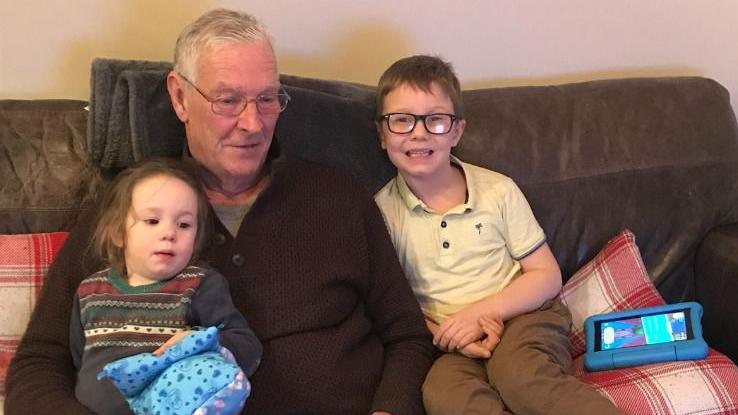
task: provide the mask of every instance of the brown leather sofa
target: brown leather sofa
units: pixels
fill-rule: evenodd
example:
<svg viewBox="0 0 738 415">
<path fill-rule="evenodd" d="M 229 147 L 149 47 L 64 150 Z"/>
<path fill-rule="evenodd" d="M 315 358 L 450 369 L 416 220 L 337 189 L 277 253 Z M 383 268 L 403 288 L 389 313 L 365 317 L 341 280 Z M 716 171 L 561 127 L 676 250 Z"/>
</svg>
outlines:
<svg viewBox="0 0 738 415">
<path fill-rule="evenodd" d="M 704 307 L 703 327 L 708 344 L 738 361 L 738 307 L 734 302 L 738 287 L 738 129 L 727 91 L 715 81 L 699 77 L 609 80 L 545 87 L 520 87 L 464 91 L 468 129 L 455 153 L 465 161 L 487 167 L 513 177 L 524 191 L 567 278 L 597 253 L 608 239 L 627 226 L 635 233 L 645 264 L 660 293 L 669 302 L 697 299 Z M 91 207 L 101 185 L 115 170 L 99 168 L 88 152 L 86 102 L 66 100 L 0 100 L 0 233 L 46 232 L 72 229 L 80 213 Z M 282 152 L 339 166 L 354 174 L 373 193 L 395 173 L 378 145 L 374 124 L 374 90 L 367 86 L 283 75 L 283 81 L 293 98 L 281 118 L 276 132 Z M 181 141 L 165 151 L 172 156 L 181 153 Z"/>
</svg>

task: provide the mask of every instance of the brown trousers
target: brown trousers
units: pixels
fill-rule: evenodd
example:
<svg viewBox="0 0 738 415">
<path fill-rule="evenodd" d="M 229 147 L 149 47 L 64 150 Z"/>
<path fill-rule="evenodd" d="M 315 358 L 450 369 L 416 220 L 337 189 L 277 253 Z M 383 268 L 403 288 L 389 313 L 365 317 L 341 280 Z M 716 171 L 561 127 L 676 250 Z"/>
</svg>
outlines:
<svg viewBox="0 0 738 415">
<path fill-rule="evenodd" d="M 490 359 L 473 359 L 454 353 L 443 354 L 432 366 L 423 385 L 423 399 L 428 415 L 491 414 L 560 414 L 564 415 L 585 414 L 607 415 L 620 413 L 610 400 L 571 375 L 571 362 L 569 336 L 571 317 L 567 308 L 558 301 L 549 301 L 537 311 L 521 315 L 507 321 L 500 343 L 496 346 Z"/>
</svg>

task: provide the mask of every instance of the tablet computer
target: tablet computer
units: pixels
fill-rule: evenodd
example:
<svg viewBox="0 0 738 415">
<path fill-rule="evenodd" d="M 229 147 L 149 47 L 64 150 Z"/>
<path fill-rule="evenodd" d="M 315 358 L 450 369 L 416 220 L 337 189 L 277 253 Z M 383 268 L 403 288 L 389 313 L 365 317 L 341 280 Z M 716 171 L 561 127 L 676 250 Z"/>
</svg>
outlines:
<svg viewBox="0 0 738 415">
<path fill-rule="evenodd" d="M 695 302 L 681 303 L 614 313 L 602 314 L 589 317 L 585 322 L 586 350 L 584 361 L 585 368 L 590 371 L 605 370 L 665 361 L 703 359 L 707 354 L 709 348 L 703 339 L 701 326 L 702 306 Z"/>
</svg>

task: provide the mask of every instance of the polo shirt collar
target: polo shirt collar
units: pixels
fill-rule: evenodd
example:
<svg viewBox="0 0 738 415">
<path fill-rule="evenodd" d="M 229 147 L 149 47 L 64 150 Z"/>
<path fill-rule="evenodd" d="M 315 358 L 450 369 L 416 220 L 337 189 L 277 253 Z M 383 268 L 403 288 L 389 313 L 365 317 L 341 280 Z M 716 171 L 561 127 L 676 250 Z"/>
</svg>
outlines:
<svg viewBox="0 0 738 415">
<path fill-rule="evenodd" d="M 419 208 L 429 212 L 433 212 L 433 209 L 429 208 L 423 201 L 416 197 L 405 181 L 403 176 L 398 173 L 397 176 L 397 187 L 400 195 L 404 203 L 409 210 L 413 210 Z M 460 167 L 465 178 L 466 184 L 466 202 L 460 206 L 462 212 L 472 210 L 475 202 L 475 194 L 468 189 L 475 189 L 474 177 L 469 170 L 467 165 L 453 155 L 450 155 L 451 164 L 452 163 Z M 455 208 L 452 211 L 459 209 Z"/>
</svg>

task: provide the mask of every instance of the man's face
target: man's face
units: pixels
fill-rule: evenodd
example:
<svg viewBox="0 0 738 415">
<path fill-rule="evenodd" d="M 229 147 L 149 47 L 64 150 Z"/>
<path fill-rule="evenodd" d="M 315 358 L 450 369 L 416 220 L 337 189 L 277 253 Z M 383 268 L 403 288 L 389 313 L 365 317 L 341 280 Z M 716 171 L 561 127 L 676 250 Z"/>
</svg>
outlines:
<svg viewBox="0 0 738 415">
<path fill-rule="evenodd" d="M 239 115 L 232 116 L 213 114 L 210 102 L 193 88 L 181 81 L 183 93 L 182 109 L 177 113 L 185 124 L 189 149 L 194 158 L 221 181 L 224 187 L 239 188 L 250 187 L 258 182 L 270 145 L 279 114 L 260 114 L 252 100 Z M 202 50 L 196 63 L 196 79 L 191 80 L 210 99 L 253 99 L 260 95 L 277 93 L 279 87 L 276 60 L 271 46 L 266 40 L 249 43 L 231 43 L 212 47 Z"/>
</svg>

